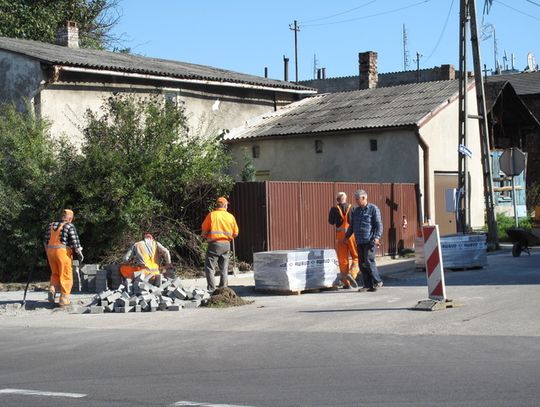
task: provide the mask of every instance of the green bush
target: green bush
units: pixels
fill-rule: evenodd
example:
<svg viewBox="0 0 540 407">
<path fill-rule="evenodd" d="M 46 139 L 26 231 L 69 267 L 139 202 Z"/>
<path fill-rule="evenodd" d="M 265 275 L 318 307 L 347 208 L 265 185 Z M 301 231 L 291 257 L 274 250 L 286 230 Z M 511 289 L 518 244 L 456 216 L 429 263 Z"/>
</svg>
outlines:
<svg viewBox="0 0 540 407">
<path fill-rule="evenodd" d="M 188 129 L 183 108 L 172 103 L 165 103 L 157 97 L 141 99 L 131 96 L 120 96 L 109 99 L 100 114 L 87 112 L 87 125 L 84 132 L 85 140 L 81 154 L 74 153 L 73 149 L 63 152 L 71 158 L 64 160 L 64 174 L 70 174 L 71 183 L 65 191 L 78 205 L 81 236 L 90 262 L 117 261 L 131 242 L 141 239 L 144 231 L 151 231 L 157 239 L 172 250 L 174 260 L 198 265 L 202 262 L 200 244 L 197 232 L 200 227 L 200 214 L 206 212 L 209 202 L 219 195 L 227 193 L 232 186 L 232 180 L 223 173 L 229 162 L 217 135 L 205 135 L 191 134 Z"/>
<path fill-rule="evenodd" d="M 141 239 L 143 232 L 149 231 L 162 243 L 171 249 L 173 259 L 177 264 L 190 266 L 202 264 L 203 252 L 198 232 L 202 219 L 217 196 L 228 194 L 233 184 L 231 178 L 224 175 L 230 161 L 220 142 L 220 135 L 192 134 L 188 130 L 183 108 L 156 97 L 142 100 L 131 97 L 114 97 L 108 100 L 99 115 L 88 111 L 82 148 L 77 148 L 66 141 L 55 143 L 49 137 L 47 124 L 28 113 L 19 113 L 13 106 L 0 107 L 0 226 L 3 235 L 0 241 L 0 281 L 22 280 L 33 266 L 33 258 L 39 259 L 37 276 L 49 277 L 41 241 L 46 225 L 55 220 L 62 208 L 69 207 L 75 211 L 75 222 L 84 250 L 86 261 L 100 263 L 118 260 L 132 242 Z"/>
<path fill-rule="evenodd" d="M 41 240 L 45 225 L 51 213 L 59 204 L 56 187 L 55 176 L 57 162 L 51 148 L 52 144 L 48 137 L 48 124 L 29 113 L 18 112 L 13 105 L 1 105 L 0 110 L 0 228 L 2 235 L 0 242 L 0 251 L 2 258 L 0 265 L 0 280 L 11 281 L 23 279 L 35 263 L 34 259 L 40 259 L 41 272 L 45 269 L 45 262 L 42 249 Z"/>
<path fill-rule="evenodd" d="M 510 241 L 507 233 L 507 229 L 515 227 L 515 222 L 514 218 L 501 213 L 499 213 L 496 217 L 499 241 Z M 532 227 L 532 220 L 529 218 L 519 218 L 518 221 L 519 227 L 530 231 Z"/>
</svg>

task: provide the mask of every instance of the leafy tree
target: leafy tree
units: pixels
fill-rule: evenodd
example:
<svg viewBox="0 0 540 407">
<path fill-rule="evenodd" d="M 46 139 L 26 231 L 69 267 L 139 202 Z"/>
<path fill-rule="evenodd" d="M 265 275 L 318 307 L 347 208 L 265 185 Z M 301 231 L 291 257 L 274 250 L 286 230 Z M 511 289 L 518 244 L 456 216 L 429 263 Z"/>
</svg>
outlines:
<svg viewBox="0 0 540 407">
<path fill-rule="evenodd" d="M 55 43 L 56 29 L 68 20 L 77 22 L 79 29 L 80 47 L 106 49 L 118 42 L 119 38 L 111 34 L 111 30 L 119 20 L 120 13 L 118 4 L 120 0 L 0 0 L 0 36 L 37 40 L 44 42 Z"/>
<path fill-rule="evenodd" d="M 56 168 L 56 162 L 48 135 L 48 124 L 30 114 L 18 112 L 12 105 L 2 105 L 0 109 L 0 228 L 2 235 L 0 242 L 0 251 L 2 258 L 0 265 L 0 278 L 4 280 L 14 280 L 19 279 L 30 270 L 36 256 L 36 248 L 41 250 L 41 237 L 47 220 L 54 207 L 58 205 L 54 175 Z M 41 256 L 41 265 L 44 270 L 44 257 Z"/>
<path fill-rule="evenodd" d="M 63 196 L 70 196 L 70 201 L 78 202 L 79 222 L 82 242 L 87 248 L 85 256 L 91 261 L 118 260 L 130 243 L 141 238 L 143 231 L 150 231 L 163 243 L 172 249 L 174 260 L 199 264 L 201 260 L 200 240 L 195 232 L 200 228 L 200 221 L 207 208 L 207 203 L 233 186 L 231 179 L 222 174 L 230 161 L 216 135 L 210 137 L 189 133 L 183 108 L 157 98 L 138 99 L 133 96 L 119 96 L 108 99 L 103 111 L 98 114 L 88 111 L 87 116 L 88 123 L 84 131 L 85 141 L 80 155 L 66 148 L 60 155 L 64 157 L 62 172 L 70 180 Z"/>
<path fill-rule="evenodd" d="M 240 174 L 241 180 L 245 182 L 256 181 L 256 169 L 253 160 L 249 155 L 247 147 L 243 147 L 242 152 L 244 163 L 244 165 Z"/>
</svg>

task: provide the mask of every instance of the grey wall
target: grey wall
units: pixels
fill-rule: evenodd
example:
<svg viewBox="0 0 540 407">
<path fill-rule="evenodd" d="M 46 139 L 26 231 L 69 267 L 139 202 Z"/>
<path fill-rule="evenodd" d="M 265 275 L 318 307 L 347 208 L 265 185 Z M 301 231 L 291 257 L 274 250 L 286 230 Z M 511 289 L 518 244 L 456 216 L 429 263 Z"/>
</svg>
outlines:
<svg viewBox="0 0 540 407">
<path fill-rule="evenodd" d="M 252 117 L 274 110 L 274 106 L 283 106 L 297 99 L 293 93 L 198 85 L 191 85 L 175 82 L 162 82 L 139 80 L 119 77 L 113 78 L 102 76 L 69 73 L 61 76 L 59 81 L 51 84 L 41 92 L 41 114 L 50 120 L 52 134 L 57 136 L 63 134 L 78 143 L 82 140 L 82 129 L 85 124 L 85 113 L 89 109 L 97 113 L 101 110 L 105 100 L 116 94 L 134 94 L 143 98 L 156 94 L 173 100 L 184 105 L 190 129 L 193 134 L 211 134 L 239 126 Z"/>
<path fill-rule="evenodd" d="M 40 84 L 43 78 L 40 66 L 40 63 L 30 58 L 6 51 L 0 51 L 0 102 L 5 103 L 15 103 L 19 109 L 25 109 L 27 101 L 32 100 L 38 92 Z"/>
<path fill-rule="evenodd" d="M 259 171 L 260 179 L 286 181 L 332 181 L 355 182 L 397 182 L 418 183 L 419 178 L 418 167 L 419 154 L 417 139 L 412 131 L 399 130 L 367 133 L 336 134 L 323 136 L 315 135 L 277 139 L 263 139 L 235 143 L 230 145 L 235 162 L 230 172 L 238 178 L 244 163 L 242 148 L 246 147 L 250 156 L 255 145 L 260 148 L 260 158 L 253 158 L 255 168 Z M 323 153 L 315 153 L 315 140 L 323 141 Z M 377 140 L 377 151 L 370 151 L 370 140 Z"/>
<path fill-rule="evenodd" d="M 404 71 L 400 72 L 382 73 L 378 73 L 378 83 L 377 87 L 387 87 L 415 83 L 455 79 L 455 71 L 452 65 L 440 65 L 442 66 L 427 69 Z M 359 90 L 359 76 L 350 76 L 346 77 L 342 77 L 300 81 L 299 84 L 318 89 L 318 93 L 329 93 L 355 90 Z"/>
<path fill-rule="evenodd" d="M 65 136 L 78 146 L 82 140 L 82 130 L 85 125 L 85 113 L 89 109 L 97 113 L 101 110 L 105 100 L 116 94 L 130 93 L 145 97 L 158 94 L 184 104 L 190 131 L 197 134 L 214 134 L 222 130 L 241 126 L 248 119 L 268 112 L 297 100 L 297 95 L 292 92 L 277 92 L 266 90 L 166 81 L 158 81 L 145 79 L 63 71 L 54 80 L 45 76 L 46 71 L 38 61 L 9 52 L 0 51 L 0 101 L 16 102 L 21 108 L 25 106 L 25 99 L 35 103 L 36 111 L 51 122 L 51 133 L 54 137 Z"/>
</svg>

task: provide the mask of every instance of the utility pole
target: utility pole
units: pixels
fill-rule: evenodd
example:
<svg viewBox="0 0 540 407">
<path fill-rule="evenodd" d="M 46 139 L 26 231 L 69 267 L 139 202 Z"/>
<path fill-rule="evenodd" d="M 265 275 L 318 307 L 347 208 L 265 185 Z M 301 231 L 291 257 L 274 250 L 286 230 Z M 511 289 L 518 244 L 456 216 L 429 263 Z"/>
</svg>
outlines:
<svg viewBox="0 0 540 407">
<path fill-rule="evenodd" d="M 417 66 L 416 71 L 416 78 L 417 82 L 420 82 L 420 58 L 424 56 L 417 51 L 416 53 L 416 57 L 415 61 Z"/>
<path fill-rule="evenodd" d="M 293 32 L 294 30 L 295 56 L 295 82 L 298 83 L 298 43 L 297 34 L 300 30 L 300 28 L 297 23 L 297 20 L 294 20 L 294 23 L 289 25 L 289 27 Z"/>
<path fill-rule="evenodd" d="M 467 118 L 478 119 L 481 150 L 481 157 L 483 177 L 485 209 L 488 226 L 488 245 L 498 247 L 497 227 L 494 210 L 493 187 L 491 169 L 489 137 L 484 87 L 482 79 L 481 62 L 478 37 L 475 0 L 460 0 L 460 75 L 459 98 L 459 151 L 458 155 L 459 163 L 459 182 L 458 186 L 461 193 L 461 204 L 458 216 L 458 231 L 465 233 L 470 231 L 470 203 L 469 178 L 467 162 L 468 156 L 462 152 L 467 150 Z M 467 110 L 467 104 L 466 100 L 468 83 L 467 78 L 467 26 L 470 22 L 472 52 L 478 116 L 469 116 Z M 491 5 L 492 0 L 485 0 L 485 5 Z"/>
</svg>

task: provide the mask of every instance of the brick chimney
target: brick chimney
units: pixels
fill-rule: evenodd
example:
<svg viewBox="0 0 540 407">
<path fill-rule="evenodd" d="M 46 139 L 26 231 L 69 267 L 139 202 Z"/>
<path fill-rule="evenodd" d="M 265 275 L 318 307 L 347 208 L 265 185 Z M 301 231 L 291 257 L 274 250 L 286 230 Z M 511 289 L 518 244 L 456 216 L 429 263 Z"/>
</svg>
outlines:
<svg viewBox="0 0 540 407">
<path fill-rule="evenodd" d="M 72 21 L 66 21 L 64 25 L 58 28 L 56 32 L 56 44 L 58 45 L 65 46 L 71 48 L 79 48 L 79 35 L 78 28 L 76 22 Z"/>
<path fill-rule="evenodd" d="M 441 65 L 441 76 L 440 80 L 453 80 L 456 78 L 454 65 L 450 64 L 445 64 Z"/>
<path fill-rule="evenodd" d="M 359 53 L 359 89 L 367 89 L 376 88 L 378 83 L 377 58 L 377 53 L 372 51 L 366 51 L 368 52 Z"/>
</svg>

